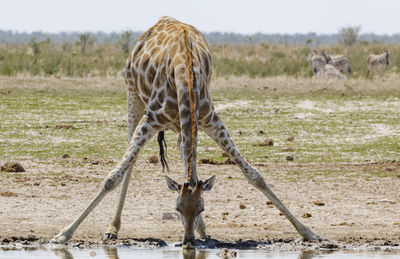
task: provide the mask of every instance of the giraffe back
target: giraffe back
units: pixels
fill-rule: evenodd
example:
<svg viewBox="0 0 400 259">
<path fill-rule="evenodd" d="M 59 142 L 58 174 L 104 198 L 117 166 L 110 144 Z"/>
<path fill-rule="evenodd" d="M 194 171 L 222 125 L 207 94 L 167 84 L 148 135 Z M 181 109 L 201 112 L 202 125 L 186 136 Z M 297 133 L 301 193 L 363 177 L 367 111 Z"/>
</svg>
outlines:
<svg viewBox="0 0 400 259">
<path fill-rule="evenodd" d="M 176 89 L 175 81 L 186 74 L 182 73 L 186 64 L 186 56 L 185 31 L 189 39 L 191 60 L 194 74 L 199 83 L 200 90 L 208 85 L 210 80 L 212 67 L 211 62 L 211 57 L 207 42 L 202 34 L 197 29 L 190 25 L 178 21 L 170 17 L 160 17 L 160 19 L 157 23 L 139 37 L 137 45 L 130 54 L 127 60 L 125 70 L 125 81 L 127 82 L 129 91 L 137 93 L 143 102 L 147 104 L 151 98 L 151 94 L 156 90 L 153 88 L 159 88 L 163 87 L 161 80 L 162 77 L 158 78 L 156 73 L 166 73 L 166 78 L 168 83 L 167 90 L 168 95 L 176 98 Z M 160 82 L 156 83 L 157 78 Z"/>
<path fill-rule="evenodd" d="M 157 23 L 141 35 L 135 47 L 131 53 L 126 63 L 125 76 L 129 92 L 138 97 L 145 104 L 147 116 L 155 119 L 160 126 L 158 130 L 171 129 L 182 135 L 181 150 L 184 155 L 186 178 L 193 185 L 197 180 L 196 167 L 196 156 L 197 132 L 199 123 L 210 122 L 212 118 L 212 108 L 208 87 L 211 77 L 211 57 L 208 46 L 204 37 L 197 29 L 190 25 L 178 21 L 169 17 L 162 17 Z"/>
</svg>

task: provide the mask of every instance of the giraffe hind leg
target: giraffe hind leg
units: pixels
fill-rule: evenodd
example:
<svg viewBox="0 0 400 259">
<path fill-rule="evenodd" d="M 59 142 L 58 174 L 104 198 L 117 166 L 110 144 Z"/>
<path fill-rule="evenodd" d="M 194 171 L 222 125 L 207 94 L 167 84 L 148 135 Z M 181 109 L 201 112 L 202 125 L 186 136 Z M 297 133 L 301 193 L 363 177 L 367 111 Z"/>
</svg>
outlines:
<svg viewBox="0 0 400 259">
<path fill-rule="evenodd" d="M 242 156 L 235 146 L 227 130 L 218 116 L 215 111 L 212 111 L 212 115 L 209 122 L 207 122 L 201 127 L 205 133 L 209 136 L 222 148 L 242 171 L 249 183 L 261 191 L 285 216 L 293 225 L 302 237 L 307 240 L 321 240 L 323 239 L 311 231 L 311 229 L 301 223 L 284 205 L 270 189 L 265 182 L 263 177 L 253 168 L 249 164 Z"/>
</svg>

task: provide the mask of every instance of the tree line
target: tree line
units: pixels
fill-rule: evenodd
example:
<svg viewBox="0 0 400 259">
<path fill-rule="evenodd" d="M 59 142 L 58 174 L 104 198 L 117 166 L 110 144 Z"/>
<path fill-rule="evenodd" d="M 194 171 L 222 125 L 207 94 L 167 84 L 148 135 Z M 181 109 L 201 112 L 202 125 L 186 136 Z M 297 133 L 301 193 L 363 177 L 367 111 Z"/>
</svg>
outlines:
<svg viewBox="0 0 400 259">
<path fill-rule="evenodd" d="M 208 32 L 204 33 L 206 40 L 211 44 L 256 44 L 261 43 L 274 44 L 318 46 L 323 45 L 331 45 L 339 43 L 343 40 L 343 34 L 353 29 L 358 41 L 366 43 L 395 44 L 400 42 L 400 33 L 389 35 L 380 35 L 369 33 L 359 34 L 360 30 L 359 26 L 342 28 L 336 34 L 319 34 L 313 33 L 299 34 L 269 34 L 257 33 L 249 35 L 236 33 L 220 32 Z M 121 42 L 121 38 L 128 37 L 134 43 L 136 39 L 140 36 L 141 32 L 128 30 L 120 33 L 114 32 L 110 33 L 102 32 L 64 32 L 56 33 L 34 32 L 29 33 L 25 32 L 16 32 L 8 30 L 0 30 L 0 44 L 28 44 L 33 37 L 36 41 L 42 41 L 49 40 L 54 43 L 61 44 L 73 44 L 81 40 L 82 35 L 87 35 L 90 40 L 96 44 L 115 44 Z"/>
</svg>

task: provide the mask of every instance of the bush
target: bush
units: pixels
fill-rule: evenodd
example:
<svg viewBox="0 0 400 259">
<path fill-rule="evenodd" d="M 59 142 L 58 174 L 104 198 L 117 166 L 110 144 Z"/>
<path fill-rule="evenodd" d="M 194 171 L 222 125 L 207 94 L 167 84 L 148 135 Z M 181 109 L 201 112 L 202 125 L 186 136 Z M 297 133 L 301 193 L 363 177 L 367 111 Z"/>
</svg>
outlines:
<svg viewBox="0 0 400 259">
<path fill-rule="evenodd" d="M 350 27 L 346 27 L 339 29 L 338 38 L 339 43 L 344 45 L 345 46 L 351 46 L 355 44 L 359 33 L 361 29 L 361 26 L 353 26 L 355 27 L 348 26 Z"/>
</svg>

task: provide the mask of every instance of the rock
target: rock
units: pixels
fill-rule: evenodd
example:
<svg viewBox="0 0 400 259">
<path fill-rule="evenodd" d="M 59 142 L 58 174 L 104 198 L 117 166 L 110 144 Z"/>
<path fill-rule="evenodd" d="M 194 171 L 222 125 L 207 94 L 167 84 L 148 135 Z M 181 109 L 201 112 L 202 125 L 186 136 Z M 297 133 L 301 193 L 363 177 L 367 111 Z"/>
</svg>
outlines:
<svg viewBox="0 0 400 259">
<path fill-rule="evenodd" d="M 309 213 L 305 213 L 301 216 L 304 218 L 309 218 L 313 216 Z"/>
<path fill-rule="evenodd" d="M 199 164 L 207 164 L 216 165 L 220 165 L 221 163 L 212 159 L 207 158 L 203 158 L 199 160 Z"/>
<path fill-rule="evenodd" d="M 61 125 L 55 125 L 55 129 L 73 129 L 75 128 L 71 125 L 65 125 L 59 124 Z"/>
<path fill-rule="evenodd" d="M 16 162 L 7 162 L 1 166 L 1 171 L 10 172 L 25 172 L 25 170 L 20 163 Z"/>
<path fill-rule="evenodd" d="M 150 163 L 154 163 L 154 164 L 159 162 L 159 160 L 158 156 L 153 155 L 153 156 L 148 157 L 148 162 Z"/>
<path fill-rule="evenodd" d="M 396 202 L 392 200 L 386 199 L 383 199 L 379 200 L 379 203 L 383 203 L 396 204 Z"/>
<path fill-rule="evenodd" d="M 293 148 L 291 147 L 283 147 L 282 150 L 284 152 L 293 152 Z"/>
<path fill-rule="evenodd" d="M 354 224 L 355 223 L 342 222 L 338 224 L 340 225 L 338 226 L 353 226 Z"/>
<path fill-rule="evenodd" d="M 318 206 L 323 206 L 326 204 L 324 202 L 318 201 L 314 201 L 313 203 Z"/>
<path fill-rule="evenodd" d="M 290 156 L 290 155 L 286 157 L 286 160 L 289 161 L 294 161 L 294 160 L 293 156 Z"/>
<path fill-rule="evenodd" d="M 255 146 L 272 146 L 274 145 L 274 141 L 271 139 L 267 139 L 262 142 L 257 144 L 252 145 Z"/>
<path fill-rule="evenodd" d="M 7 191 L 3 192 L 0 192 L 0 197 L 18 197 L 18 194 L 16 193 L 11 192 Z"/>
<path fill-rule="evenodd" d="M 162 215 L 162 219 L 165 220 L 178 220 L 180 217 L 179 213 L 173 212 L 166 212 L 168 213 L 163 213 Z"/>
</svg>

